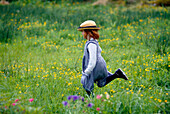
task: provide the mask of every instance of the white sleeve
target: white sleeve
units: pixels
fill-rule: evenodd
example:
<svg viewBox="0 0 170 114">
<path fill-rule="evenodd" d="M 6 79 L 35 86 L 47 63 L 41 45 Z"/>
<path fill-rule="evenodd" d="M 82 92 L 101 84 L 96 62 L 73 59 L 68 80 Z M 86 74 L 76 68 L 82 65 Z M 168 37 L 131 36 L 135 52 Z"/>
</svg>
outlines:
<svg viewBox="0 0 170 114">
<path fill-rule="evenodd" d="M 87 74 L 90 74 L 91 72 L 94 68 L 96 64 L 97 58 L 97 46 L 95 44 L 91 43 L 88 45 L 89 55 L 89 62 L 87 67 L 85 71 L 83 71 Z"/>
</svg>

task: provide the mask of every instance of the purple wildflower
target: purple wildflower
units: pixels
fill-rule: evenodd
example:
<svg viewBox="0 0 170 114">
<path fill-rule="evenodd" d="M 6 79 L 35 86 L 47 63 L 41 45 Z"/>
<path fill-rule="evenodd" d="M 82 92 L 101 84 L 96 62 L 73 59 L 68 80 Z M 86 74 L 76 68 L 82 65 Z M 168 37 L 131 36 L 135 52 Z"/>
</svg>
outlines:
<svg viewBox="0 0 170 114">
<path fill-rule="evenodd" d="M 89 107 L 91 108 L 93 105 L 93 103 L 89 103 L 88 106 Z"/>
<path fill-rule="evenodd" d="M 73 96 L 73 101 L 78 100 L 80 97 L 76 95 Z"/>
<path fill-rule="evenodd" d="M 67 99 L 70 100 L 71 100 L 73 96 L 71 95 L 70 97 L 69 95 Z"/>
<path fill-rule="evenodd" d="M 69 95 L 67 99 L 70 100 L 73 98 L 73 101 L 77 100 L 81 97 L 76 95 L 71 95 L 70 97 Z"/>
<path fill-rule="evenodd" d="M 68 102 L 67 101 L 63 101 L 62 104 L 65 106 L 67 106 Z"/>
<path fill-rule="evenodd" d="M 84 97 L 81 98 L 84 103 Z"/>
</svg>

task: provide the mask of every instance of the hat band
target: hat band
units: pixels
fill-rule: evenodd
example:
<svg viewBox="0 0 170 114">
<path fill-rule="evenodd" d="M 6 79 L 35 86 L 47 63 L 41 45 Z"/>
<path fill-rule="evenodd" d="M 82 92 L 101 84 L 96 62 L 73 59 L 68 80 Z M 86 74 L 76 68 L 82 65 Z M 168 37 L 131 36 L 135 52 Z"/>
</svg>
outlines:
<svg viewBox="0 0 170 114">
<path fill-rule="evenodd" d="M 84 28 L 97 28 L 97 26 L 88 26 L 84 27 L 80 27 L 77 29 Z"/>
</svg>

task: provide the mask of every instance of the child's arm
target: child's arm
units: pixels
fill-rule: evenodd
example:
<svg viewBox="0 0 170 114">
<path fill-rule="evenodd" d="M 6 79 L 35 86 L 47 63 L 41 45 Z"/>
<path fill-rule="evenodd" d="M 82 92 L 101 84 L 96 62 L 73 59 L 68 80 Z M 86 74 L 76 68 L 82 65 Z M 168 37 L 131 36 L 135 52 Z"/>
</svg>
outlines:
<svg viewBox="0 0 170 114">
<path fill-rule="evenodd" d="M 97 46 L 95 44 L 91 43 L 88 45 L 89 55 L 89 62 L 87 67 L 85 71 L 84 72 L 84 73 L 89 75 L 94 68 L 96 64 L 97 58 Z"/>
</svg>

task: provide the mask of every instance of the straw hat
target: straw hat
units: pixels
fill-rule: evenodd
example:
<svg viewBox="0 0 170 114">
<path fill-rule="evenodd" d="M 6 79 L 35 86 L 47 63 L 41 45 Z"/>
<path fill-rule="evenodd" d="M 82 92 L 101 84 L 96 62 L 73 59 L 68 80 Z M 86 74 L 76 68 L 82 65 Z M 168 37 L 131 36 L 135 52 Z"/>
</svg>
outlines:
<svg viewBox="0 0 170 114">
<path fill-rule="evenodd" d="M 96 23 L 95 22 L 91 20 L 86 20 L 88 21 L 83 22 L 77 30 L 80 31 L 82 31 L 86 29 L 94 29 L 99 30 L 100 28 L 96 26 Z"/>
</svg>

